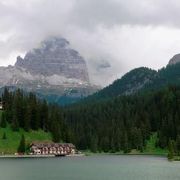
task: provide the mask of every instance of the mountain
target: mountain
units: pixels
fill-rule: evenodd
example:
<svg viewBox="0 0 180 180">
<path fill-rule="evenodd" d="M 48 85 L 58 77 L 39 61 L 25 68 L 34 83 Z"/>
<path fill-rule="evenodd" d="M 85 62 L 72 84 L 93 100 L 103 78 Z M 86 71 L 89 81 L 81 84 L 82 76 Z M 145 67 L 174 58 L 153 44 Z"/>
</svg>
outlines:
<svg viewBox="0 0 180 180">
<path fill-rule="evenodd" d="M 71 84 L 73 79 L 73 82 L 81 84 L 82 83 L 87 84 L 89 83 L 89 79 L 88 72 L 85 61 L 79 54 L 78 52 L 74 50 L 69 47 L 70 46 L 69 42 L 65 39 L 52 38 L 47 40 L 42 43 L 40 48 L 32 50 L 26 54 L 24 59 L 20 57 L 17 58 L 17 62 L 15 63 L 15 67 L 18 68 L 22 68 L 28 70 L 31 74 L 36 75 L 41 75 L 44 77 L 48 77 L 47 80 L 49 84 L 54 85 L 59 85 L 59 82 L 64 82 L 66 81 Z"/>
<path fill-rule="evenodd" d="M 122 95 L 129 95 L 139 91 L 140 90 L 146 87 L 147 85 L 152 84 L 157 77 L 158 76 L 158 72 L 154 70 L 145 67 L 142 67 L 134 69 L 127 73 L 120 79 L 115 80 L 112 84 L 99 91 L 92 95 L 87 98 L 88 100 L 103 99 L 110 98 Z"/>
<path fill-rule="evenodd" d="M 142 91 L 146 91 L 155 90 L 159 89 L 168 85 L 180 85 L 180 54 L 178 54 L 173 57 L 169 62 L 167 66 L 157 71 L 144 67 L 137 68 L 132 70 L 124 75 L 122 78 L 118 79 L 115 81 L 110 85 L 90 96 L 85 99 L 90 101 L 93 100 L 105 99 L 114 97 L 122 95 L 129 95 Z"/>
<path fill-rule="evenodd" d="M 72 99 L 72 101 L 75 101 L 82 97 L 89 95 L 96 91 L 98 87 L 91 84 L 89 78 L 88 71 L 85 60 L 83 58 L 79 53 L 70 47 L 70 43 L 64 38 L 60 38 L 52 37 L 42 42 L 40 46 L 28 52 L 27 53 L 24 58 L 18 56 L 15 65 L 6 67 L 0 67 L 0 77 L 1 75 L 0 83 L 0 87 L 8 86 L 12 86 L 22 88 L 28 91 L 32 91 L 37 92 L 40 96 L 44 97 L 48 95 L 48 100 L 58 102 L 61 97 L 69 99 Z"/>
<path fill-rule="evenodd" d="M 177 54 L 171 58 L 169 62 L 169 66 L 170 65 L 176 64 L 180 62 L 180 54 Z"/>
</svg>

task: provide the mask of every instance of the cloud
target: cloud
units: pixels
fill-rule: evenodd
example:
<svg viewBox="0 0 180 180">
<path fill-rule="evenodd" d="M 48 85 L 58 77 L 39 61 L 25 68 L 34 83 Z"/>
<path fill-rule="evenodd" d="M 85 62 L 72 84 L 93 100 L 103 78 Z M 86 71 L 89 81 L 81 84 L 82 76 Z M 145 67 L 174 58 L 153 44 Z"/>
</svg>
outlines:
<svg viewBox="0 0 180 180">
<path fill-rule="evenodd" d="M 124 24 L 139 25 L 165 25 L 180 26 L 179 18 L 180 14 L 179 7 L 180 9 L 180 4 L 178 0 L 168 1 L 170 0 L 132 0 L 134 1 L 128 0 L 124 1 L 124 0 L 78 0 L 74 7 L 72 12 L 73 16 L 72 17 L 76 23 L 85 27 L 93 27 L 98 24 L 102 24 L 108 27 L 111 27 L 118 24 L 120 25 Z"/>
<path fill-rule="evenodd" d="M 62 36 L 68 39 L 71 43 L 72 47 L 76 49 L 84 56 L 87 61 L 91 78 L 94 83 L 105 85 L 109 83 L 131 69 L 140 66 L 148 66 L 157 69 L 167 64 L 169 58 L 175 54 L 180 52 L 180 39 L 179 35 L 180 17 L 180 2 L 177 0 L 170 1 L 166 0 L 125 0 L 47 0 L 0 0 L 0 64 L 3 65 L 13 64 L 16 60 L 17 55 L 22 54 L 35 47 L 43 40 L 49 36 Z M 105 62 L 109 62 L 110 68 L 99 68 Z"/>
</svg>

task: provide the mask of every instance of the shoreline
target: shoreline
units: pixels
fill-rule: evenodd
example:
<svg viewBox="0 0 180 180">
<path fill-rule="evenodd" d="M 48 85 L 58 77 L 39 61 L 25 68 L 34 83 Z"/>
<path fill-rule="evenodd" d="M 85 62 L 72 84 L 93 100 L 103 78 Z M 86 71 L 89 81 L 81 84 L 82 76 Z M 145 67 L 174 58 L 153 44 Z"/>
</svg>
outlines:
<svg viewBox="0 0 180 180">
<path fill-rule="evenodd" d="M 101 156 L 105 155 L 114 156 L 151 156 L 164 157 L 168 157 L 164 154 L 144 154 L 146 153 L 138 154 L 139 153 L 135 154 L 136 153 L 132 154 L 116 153 L 93 153 L 89 154 L 84 153 L 80 154 L 73 154 L 64 156 L 48 155 L 0 155 L 0 159 L 9 158 L 55 158 L 70 157 L 78 157 L 93 156 Z"/>
<path fill-rule="evenodd" d="M 168 159 L 166 154 L 156 154 L 150 153 L 152 154 L 148 153 L 131 153 L 127 154 L 121 153 L 93 153 L 89 154 L 84 153 L 80 154 L 72 154 L 63 156 L 49 155 L 12 155 L 14 154 L 10 155 L 11 154 L 7 155 L 0 155 L 0 159 L 40 159 L 45 158 L 43 159 L 48 158 L 67 158 L 65 157 L 69 158 L 78 157 L 99 156 L 147 156 L 152 157 L 150 156 L 154 157 L 165 158 L 170 162 L 179 162 L 180 160 L 180 156 L 176 156 L 172 159 Z"/>
<path fill-rule="evenodd" d="M 53 155 L 2 155 L 1 154 L 0 159 L 7 158 L 51 158 L 56 156 Z"/>
<path fill-rule="evenodd" d="M 0 155 L 0 159 L 7 158 L 54 158 L 69 157 L 81 157 L 86 155 L 84 154 L 72 154 L 63 156 L 49 155 L 15 155 L 11 154 L 13 155 Z"/>
<path fill-rule="evenodd" d="M 97 153 L 89 152 L 84 151 L 83 154 L 87 155 L 85 156 L 101 155 L 139 155 L 154 156 L 160 156 L 167 157 L 167 153 L 147 153 L 149 152 L 145 153 L 135 152 L 131 153 L 133 152 L 129 153 L 118 152 L 114 153 L 108 152 L 107 153 L 103 152 L 102 153 L 98 152 Z"/>
</svg>

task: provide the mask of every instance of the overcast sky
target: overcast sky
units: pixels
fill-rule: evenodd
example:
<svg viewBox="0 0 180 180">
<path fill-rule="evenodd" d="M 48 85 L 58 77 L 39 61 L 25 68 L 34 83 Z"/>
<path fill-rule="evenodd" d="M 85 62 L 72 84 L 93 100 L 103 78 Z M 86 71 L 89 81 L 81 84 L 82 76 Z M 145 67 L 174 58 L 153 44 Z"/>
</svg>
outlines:
<svg viewBox="0 0 180 180">
<path fill-rule="evenodd" d="M 87 61 L 90 75 L 93 82 L 98 84 L 105 85 L 120 77 L 126 72 L 133 68 L 142 66 L 146 66 L 151 68 L 158 69 L 166 65 L 171 57 L 175 54 L 180 53 L 180 0 L 88 0 L 0 0 L 0 65 L 7 65 L 15 63 L 17 55 L 23 55 L 32 48 L 38 46 L 39 42 L 50 36 L 61 36 L 69 40 L 73 48 L 79 51 L 80 53 Z"/>
</svg>

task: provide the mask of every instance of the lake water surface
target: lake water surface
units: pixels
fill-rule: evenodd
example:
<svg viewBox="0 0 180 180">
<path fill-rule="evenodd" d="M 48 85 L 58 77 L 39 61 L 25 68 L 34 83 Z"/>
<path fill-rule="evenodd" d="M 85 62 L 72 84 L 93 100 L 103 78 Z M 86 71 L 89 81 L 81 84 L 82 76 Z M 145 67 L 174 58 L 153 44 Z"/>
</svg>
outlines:
<svg viewBox="0 0 180 180">
<path fill-rule="evenodd" d="M 25 159 L 27 158 L 19 159 L 0 159 L 0 180 L 180 180 L 180 162 L 168 162 L 166 158 L 150 156 L 117 156 L 113 155 L 109 156 L 100 156 L 78 157 L 49 158 L 35 159 Z"/>
</svg>

